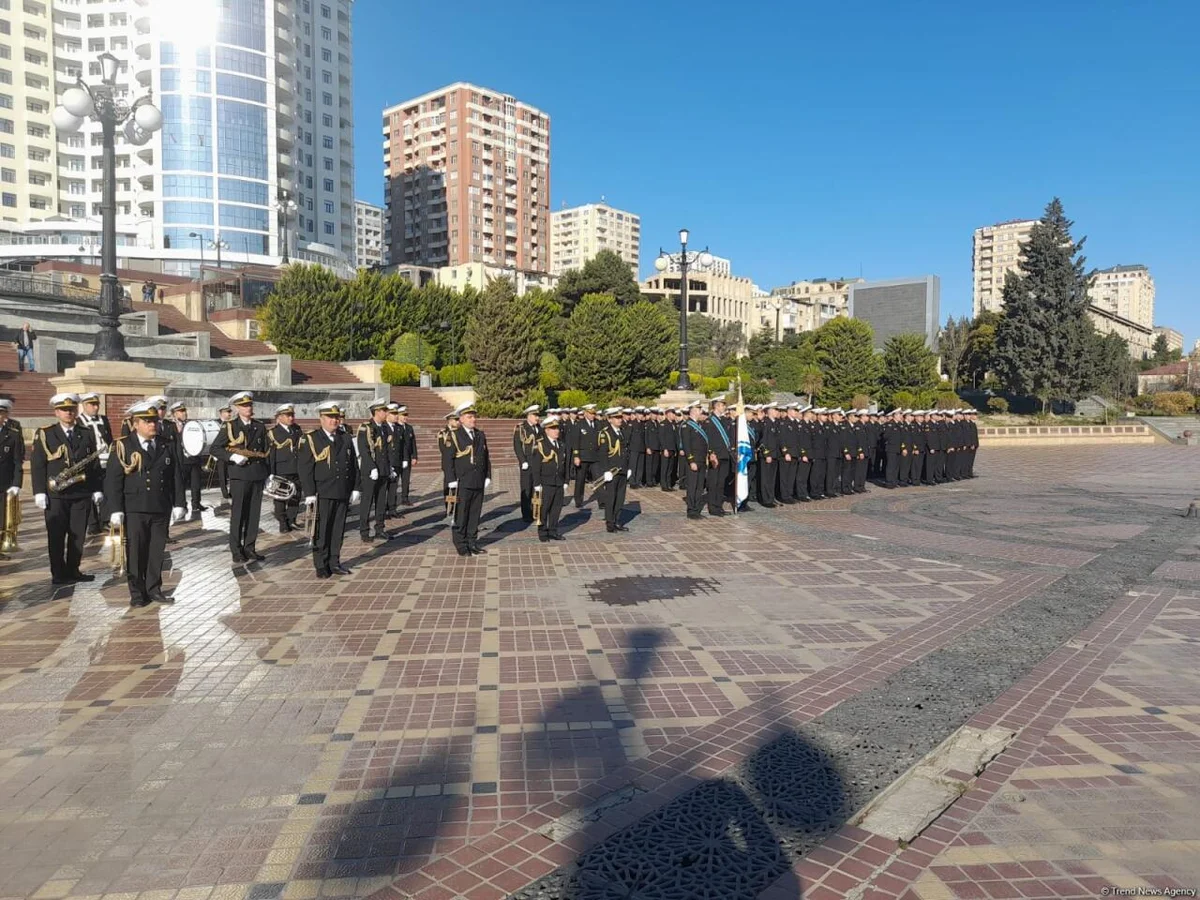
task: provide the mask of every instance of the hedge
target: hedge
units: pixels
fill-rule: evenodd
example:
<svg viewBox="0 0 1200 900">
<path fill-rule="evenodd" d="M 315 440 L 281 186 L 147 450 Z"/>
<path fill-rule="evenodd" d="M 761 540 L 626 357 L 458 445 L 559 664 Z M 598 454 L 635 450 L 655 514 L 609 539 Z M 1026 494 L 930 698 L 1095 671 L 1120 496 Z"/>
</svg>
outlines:
<svg viewBox="0 0 1200 900">
<path fill-rule="evenodd" d="M 1154 394 L 1152 409 L 1158 414 L 1170 416 L 1178 416 L 1190 414 L 1195 409 L 1195 398 L 1191 393 L 1184 391 L 1167 391 Z"/>
<path fill-rule="evenodd" d="M 569 408 L 580 407 L 590 402 L 590 398 L 585 391 L 574 389 L 570 389 L 558 392 L 555 405 L 560 407 Z"/>
<path fill-rule="evenodd" d="M 381 368 L 381 377 L 385 383 L 392 385 L 418 385 L 420 380 L 420 370 L 415 364 L 386 361 Z"/>
<path fill-rule="evenodd" d="M 475 367 L 471 362 L 452 365 L 446 365 L 441 368 L 438 374 L 438 382 L 441 386 L 462 385 L 472 385 L 475 377 Z"/>
</svg>

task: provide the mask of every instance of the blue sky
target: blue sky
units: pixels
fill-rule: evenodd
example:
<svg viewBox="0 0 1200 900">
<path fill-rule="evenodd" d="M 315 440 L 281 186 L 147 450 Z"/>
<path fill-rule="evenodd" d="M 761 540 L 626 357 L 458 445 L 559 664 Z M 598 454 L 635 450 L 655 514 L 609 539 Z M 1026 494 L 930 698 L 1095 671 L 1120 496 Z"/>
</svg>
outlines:
<svg viewBox="0 0 1200 900">
<path fill-rule="evenodd" d="M 381 111 L 387 106 L 455 81 L 470 81 L 515 95 L 551 115 L 551 209 L 601 199 L 642 215 L 644 276 L 660 246 L 671 246 L 680 226 L 766 289 L 802 278 L 862 275 L 870 279 L 933 273 L 942 278 L 942 313 L 970 313 L 971 231 L 979 225 L 1039 215 L 1051 196 L 1061 196 L 1092 267 L 1144 262 L 1157 280 L 1156 322 L 1182 329 L 1188 345 L 1200 335 L 1200 56 L 1193 41 L 1200 30 L 1200 4 L 1192 0 L 1117 3 L 1104 0 L 1012 0 L 1007 4 L 888 0 L 721 3 L 704 0 L 611 0 L 603 4 L 542 0 L 504 4 L 469 0 L 356 0 L 356 182 L 360 198 L 379 203 L 382 193 Z"/>
</svg>

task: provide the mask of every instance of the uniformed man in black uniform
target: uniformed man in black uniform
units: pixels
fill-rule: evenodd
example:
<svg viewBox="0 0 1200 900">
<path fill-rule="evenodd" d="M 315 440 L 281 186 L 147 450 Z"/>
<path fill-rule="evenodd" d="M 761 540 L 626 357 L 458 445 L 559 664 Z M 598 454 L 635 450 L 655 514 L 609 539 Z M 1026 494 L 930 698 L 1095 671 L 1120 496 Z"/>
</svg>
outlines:
<svg viewBox="0 0 1200 900">
<path fill-rule="evenodd" d="M 19 497 L 23 481 L 23 466 L 25 454 L 25 447 L 23 437 L 19 427 L 15 427 L 9 417 L 9 401 L 0 401 L 0 533 L 7 527 L 7 501 L 9 495 Z"/>
<path fill-rule="evenodd" d="M 101 469 L 106 468 L 109 455 L 109 450 L 114 440 L 110 422 L 105 415 L 100 414 L 100 394 L 96 392 L 89 392 L 80 395 L 80 409 L 78 420 L 81 426 L 93 430 L 97 447 L 101 452 L 100 457 Z M 89 522 L 88 533 L 94 535 L 102 533 L 101 522 L 107 520 L 106 510 L 93 507 L 89 509 Z"/>
<path fill-rule="evenodd" d="M 182 400 L 169 404 L 170 421 L 162 423 L 165 434 L 168 426 L 174 429 L 176 437 L 175 445 L 178 455 L 178 462 L 182 467 L 185 489 L 190 490 L 191 515 L 197 515 L 208 508 L 202 504 L 202 472 L 204 460 L 203 454 L 188 458 L 182 451 L 182 438 L 183 428 L 188 420 L 188 411 L 186 405 Z"/>
<path fill-rule="evenodd" d="M 603 473 L 604 484 L 599 494 L 599 501 L 604 511 L 606 530 L 610 533 L 629 530 L 620 521 L 620 515 L 624 505 L 628 480 L 632 476 L 631 461 L 630 430 L 624 423 L 625 410 L 614 406 L 606 411 L 607 421 L 597 434 L 598 467 Z"/>
<path fill-rule="evenodd" d="M 564 540 L 559 531 L 559 521 L 564 501 L 564 493 L 567 480 L 568 449 L 560 438 L 561 427 L 558 418 L 552 415 L 543 422 L 543 432 L 534 445 L 534 456 L 531 466 L 533 473 L 534 491 L 541 499 L 541 515 L 538 524 L 539 541 Z"/>
<path fill-rule="evenodd" d="M 701 519 L 704 502 L 705 473 L 710 461 L 709 440 L 701 421 L 701 409 L 699 401 L 688 406 L 688 417 L 679 428 L 680 441 L 682 446 L 680 459 L 683 466 L 686 486 L 686 495 L 687 517 L 691 519 Z"/>
<path fill-rule="evenodd" d="M 377 400 L 368 407 L 372 418 L 358 427 L 355 441 L 359 464 L 359 489 L 361 496 L 359 508 L 359 536 L 363 543 L 384 542 L 392 538 L 386 531 L 386 505 L 387 487 L 391 479 L 391 468 L 385 427 L 387 400 Z M 375 533 L 373 538 L 370 532 L 371 512 L 373 507 L 375 511 Z"/>
<path fill-rule="evenodd" d="M 668 492 L 673 491 L 676 483 L 680 438 L 680 426 L 678 411 L 672 408 L 666 410 L 663 421 L 659 425 L 660 462 L 659 475 L 659 482 L 661 490 Z"/>
<path fill-rule="evenodd" d="M 37 507 L 45 512 L 52 583 L 58 585 L 94 581 L 94 576 L 80 571 L 90 505 L 103 503 L 103 472 L 100 465 L 94 433 L 77 422 L 78 396 L 70 393 L 59 393 L 50 398 L 58 423 L 36 429 L 30 455 L 31 481 Z M 76 474 L 77 481 L 53 491 L 50 484 L 66 470 L 82 464 L 84 468 Z"/>
<path fill-rule="evenodd" d="M 723 506 L 727 498 L 727 488 L 732 468 L 736 438 L 736 434 L 732 434 L 724 418 L 725 402 L 718 398 L 711 401 L 711 414 L 704 426 L 708 440 L 709 447 L 708 494 L 708 511 L 711 516 L 726 516 Z"/>
<path fill-rule="evenodd" d="M 646 407 L 638 406 L 631 409 L 624 409 L 625 419 L 624 428 L 630 451 L 630 463 L 632 474 L 629 479 L 629 488 L 640 489 L 645 477 L 645 453 L 647 444 L 645 436 L 646 418 Z"/>
<path fill-rule="evenodd" d="M 358 460 L 353 441 L 340 427 L 344 413 L 336 402 L 326 402 L 319 406 L 320 426 L 304 435 L 297 454 L 297 467 L 307 515 L 316 517 L 313 533 L 313 560 L 317 578 L 329 578 L 333 574 L 350 575 L 351 571 L 340 562 L 348 509 L 360 501 L 360 491 L 355 488 L 358 482 Z"/>
<path fill-rule="evenodd" d="M 220 487 L 222 498 L 228 501 L 231 497 L 229 485 L 228 470 L 228 464 L 224 461 L 215 458 L 216 475 Z M 218 411 L 219 420 L 223 430 L 225 423 L 229 422 L 233 417 L 232 408 L 227 405 L 220 408 Z"/>
<path fill-rule="evenodd" d="M 460 556 L 487 553 L 478 543 L 478 530 L 485 490 L 490 486 L 490 459 L 485 434 L 476 427 L 476 412 L 472 405 L 460 410 L 460 427 L 449 434 L 449 469 L 447 473 L 449 487 L 457 489 L 458 499 L 455 505 L 452 535 L 455 548 Z"/>
<path fill-rule="evenodd" d="M 515 426 L 512 440 L 513 448 L 519 467 L 520 503 L 522 521 L 529 523 L 534 521 L 532 502 L 534 479 L 533 467 L 536 442 L 541 435 L 539 424 L 540 406 L 534 403 L 523 411 L 524 420 Z"/>
<path fill-rule="evenodd" d="M 588 404 L 583 407 L 583 415 L 574 425 L 571 447 L 575 481 L 574 498 L 576 509 L 583 506 L 585 487 L 589 482 L 598 476 L 596 472 L 599 456 L 596 441 L 601 424 L 596 420 L 595 404 Z"/>
<path fill-rule="evenodd" d="M 830 437 L 826 425 L 826 409 L 818 407 L 810 410 L 811 416 L 806 415 L 807 433 L 810 444 L 810 454 L 812 465 L 809 474 L 808 495 L 811 500 L 819 500 L 824 496 L 827 461 L 830 445 Z"/>
<path fill-rule="evenodd" d="M 169 522 L 183 519 L 185 496 L 182 462 L 171 447 L 158 437 L 158 408 L 148 403 L 140 403 L 130 408 L 129 413 L 135 431 L 114 444 L 105 476 L 105 497 L 111 525 L 125 525 L 126 570 L 131 606 L 140 607 L 155 602 L 174 602 L 162 592 L 162 570 Z"/>
<path fill-rule="evenodd" d="M 253 419 L 253 393 L 246 391 L 232 397 L 230 404 L 237 414 L 215 438 L 210 452 L 216 458 L 229 464 L 228 470 L 232 500 L 229 536 L 229 547 L 235 565 L 264 560 L 264 556 L 257 551 L 256 546 L 262 502 L 262 491 L 268 475 L 269 446 L 266 425 Z"/>
<path fill-rule="evenodd" d="M 401 464 L 403 449 L 403 435 L 398 425 L 398 415 L 399 403 L 389 402 L 386 407 L 385 421 L 382 426 L 391 473 L 385 489 L 385 519 L 392 519 L 401 516 L 398 507 Z"/>
<path fill-rule="evenodd" d="M 399 483 L 400 487 L 399 506 L 412 506 L 414 502 L 410 501 L 410 488 L 413 466 L 418 460 L 418 447 L 414 428 L 407 420 L 408 413 L 405 405 L 398 404 L 396 410 L 396 426 L 400 435 L 401 458 Z"/>
<path fill-rule="evenodd" d="M 778 405 L 773 401 L 763 405 L 765 417 L 760 423 L 761 433 L 758 450 L 759 466 L 759 503 L 765 508 L 775 508 L 777 504 L 777 492 L 781 458 L 781 432 Z"/>
<path fill-rule="evenodd" d="M 976 477 L 974 471 L 975 460 L 979 444 L 979 435 L 977 421 L 977 411 L 972 408 L 967 411 L 966 433 L 966 461 L 964 467 L 964 477 L 972 479 Z"/>
<path fill-rule="evenodd" d="M 296 493 L 291 501 L 274 500 L 274 516 L 279 526 L 280 533 L 287 533 L 297 528 L 300 502 L 300 488 L 298 462 L 298 453 L 303 437 L 303 431 L 295 422 L 295 412 L 293 404 L 282 404 L 275 409 L 275 423 L 268 432 L 270 455 L 268 462 L 270 474 L 284 479 L 295 487 Z"/>
<path fill-rule="evenodd" d="M 850 431 L 852 459 L 843 474 L 843 493 L 862 493 L 866 491 L 865 484 L 868 464 L 869 434 L 865 422 L 867 410 L 853 409 L 848 417 L 848 423 Z"/>
<path fill-rule="evenodd" d="M 902 457 L 907 459 L 907 446 L 902 427 L 903 418 L 902 411 L 898 408 L 892 410 L 882 425 L 882 443 L 884 458 L 884 487 L 891 489 L 897 488 L 899 482 L 900 470 Z"/>
<path fill-rule="evenodd" d="M 437 437 L 441 466 L 443 474 L 443 500 L 445 501 L 449 492 L 449 482 L 453 479 L 450 473 L 452 469 L 452 444 L 450 439 L 452 434 L 459 426 L 459 409 L 455 409 L 444 417 L 447 423 L 445 427 L 438 432 Z"/>
</svg>

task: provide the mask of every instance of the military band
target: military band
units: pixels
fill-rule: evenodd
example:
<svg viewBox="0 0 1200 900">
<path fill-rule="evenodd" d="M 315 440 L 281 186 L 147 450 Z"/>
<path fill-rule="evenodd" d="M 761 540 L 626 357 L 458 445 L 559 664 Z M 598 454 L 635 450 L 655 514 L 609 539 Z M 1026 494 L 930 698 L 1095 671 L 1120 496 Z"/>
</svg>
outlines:
<svg viewBox="0 0 1200 900">
<path fill-rule="evenodd" d="M 320 426 L 304 435 L 298 455 L 299 476 L 309 523 L 306 528 L 311 531 L 313 560 L 317 577 L 324 579 L 335 575 L 350 575 L 351 571 L 340 562 L 348 509 L 361 501 L 358 486 L 359 459 L 352 440 L 341 428 L 343 412 L 337 403 L 329 402 L 319 407 Z"/>
<path fill-rule="evenodd" d="M 541 430 L 539 425 L 540 415 L 540 405 L 533 405 L 526 408 L 523 412 L 524 419 L 515 427 L 513 435 L 513 448 L 519 469 L 520 506 L 522 520 L 528 523 L 534 522 L 532 503 L 533 497 L 534 475 L 532 469 L 534 462 L 535 445 L 541 436 Z"/>
<path fill-rule="evenodd" d="M 476 427 L 477 414 L 472 404 L 458 409 L 459 427 L 449 433 L 447 438 L 448 450 L 443 460 L 449 465 L 445 473 L 449 489 L 456 492 L 452 533 L 454 546 L 460 556 L 480 555 L 488 553 L 477 541 L 485 489 L 491 485 L 491 468 L 489 452 L 485 434 Z"/>
<path fill-rule="evenodd" d="M 275 408 L 275 423 L 267 434 L 271 452 L 268 462 L 269 474 L 292 486 L 293 496 L 289 499 L 273 497 L 274 514 L 280 533 L 288 533 L 296 529 L 300 503 L 300 487 L 298 463 L 298 455 L 304 434 L 301 428 L 295 424 L 295 410 L 293 404 L 283 404 Z"/>
<path fill-rule="evenodd" d="M 235 566 L 266 559 L 256 548 L 264 484 L 268 476 L 268 462 L 269 456 L 266 425 L 253 419 L 254 400 L 252 392 L 242 392 L 231 398 L 230 403 L 236 414 L 216 437 L 210 452 L 216 459 L 227 463 L 232 499 L 229 533 L 229 548 Z"/>
<path fill-rule="evenodd" d="M 360 539 L 365 543 L 390 540 L 390 535 L 386 530 L 386 507 L 388 486 L 394 475 L 390 457 L 391 435 L 386 426 L 387 401 L 380 400 L 370 405 L 371 419 L 359 426 L 355 440 L 359 463 L 359 489 L 361 497 L 359 508 L 359 525 Z M 371 535 L 370 528 L 372 509 L 375 517 L 375 534 Z"/>
<path fill-rule="evenodd" d="M 113 433 L 108 418 L 100 413 L 100 394 L 96 392 L 88 392 L 80 395 L 80 408 L 78 418 L 81 425 L 92 430 L 96 441 L 97 448 L 101 450 L 100 457 L 101 469 L 106 468 L 109 455 L 109 448 L 113 441 Z M 88 533 L 93 535 L 101 533 L 101 521 L 107 521 L 106 510 L 100 507 L 89 508 L 89 518 Z"/>
<path fill-rule="evenodd" d="M 19 499 L 23 483 L 23 468 L 25 456 L 25 443 L 19 424 L 10 418 L 11 400 L 0 400 L 0 493 L 0 542 L 0 557 L 17 549 L 17 529 L 19 522 Z M 13 521 L 9 520 L 10 506 L 17 515 Z"/>
<path fill-rule="evenodd" d="M 568 481 L 568 449 L 562 439 L 560 419 L 552 415 L 544 421 L 543 432 L 535 442 L 531 464 L 534 498 L 533 505 L 538 506 L 538 515 L 535 517 L 540 541 L 565 540 L 558 529 Z"/>
</svg>

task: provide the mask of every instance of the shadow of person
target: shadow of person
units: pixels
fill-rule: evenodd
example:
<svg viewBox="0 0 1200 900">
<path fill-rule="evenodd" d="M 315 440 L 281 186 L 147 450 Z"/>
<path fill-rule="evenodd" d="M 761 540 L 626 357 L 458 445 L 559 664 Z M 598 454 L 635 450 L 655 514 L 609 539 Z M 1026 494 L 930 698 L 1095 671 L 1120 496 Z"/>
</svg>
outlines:
<svg viewBox="0 0 1200 900">
<path fill-rule="evenodd" d="M 626 524 L 632 522 L 643 512 L 641 502 L 635 501 L 626 503 L 619 515 L 619 523 Z"/>
</svg>

